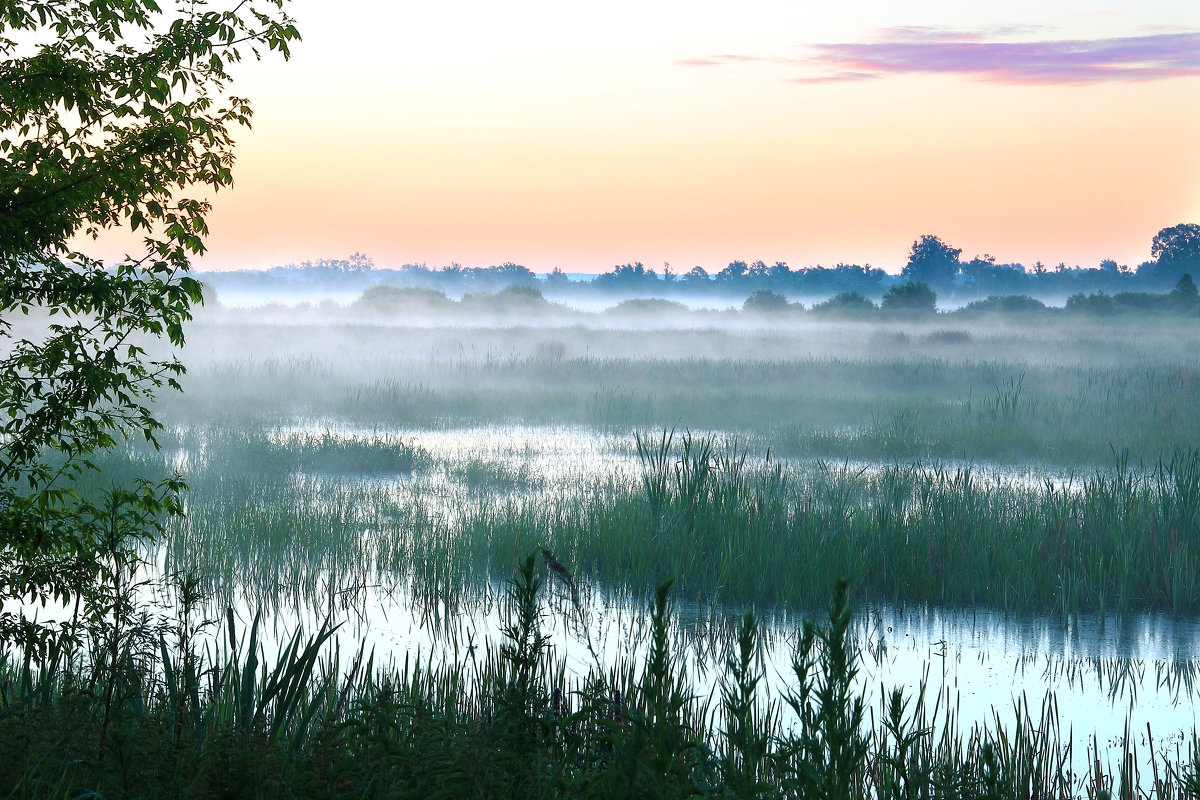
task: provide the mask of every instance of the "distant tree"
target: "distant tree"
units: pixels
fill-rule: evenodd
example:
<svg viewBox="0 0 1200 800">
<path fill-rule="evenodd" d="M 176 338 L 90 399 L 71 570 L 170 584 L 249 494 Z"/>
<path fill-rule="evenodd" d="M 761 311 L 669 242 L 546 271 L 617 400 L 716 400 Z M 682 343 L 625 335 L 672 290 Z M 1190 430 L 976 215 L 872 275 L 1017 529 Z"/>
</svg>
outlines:
<svg viewBox="0 0 1200 800">
<path fill-rule="evenodd" d="M 936 312 L 936 305 L 937 295 L 929 286 L 922 282 L 911 281 L 891 288 L 884 295 L 881 302 L 882 309 L 889 312 L 911 314 L 932 314 Z"/>
<path fill-rule="evenodd" d="M 202 304 L 206 307 L 211 308 L 218 308 L 221 306 L 218 295 L 217 290 L 208 283 L 203 283 L 201 286 Z"/>
<path fill-rule="evenodd" d="M 710 277 L 708 272 L 702 267 L 697 265 L 692 268 L 682 276 L 682 281 L 685 285 L 694 286 L 706 285 L 710 283 Z"/>
<path fill-rule="evenodd" d="M 1139 292 L 1118 292 L 1111 296 L 1115 310 L 1138 313 L 1154 313 L 1170 309 L 1170 295 L 1161 293 Z"/>
<path fill-rule="evenodd" d="M 661 298 L 637 298 L 624 300 L 605 311 L 606 314 L 648 316 L 674 314 L 688 314 L 692 312 L 685 304 Z"/>
<path fill-rule="evenodd" d="M 552 306 L 536 287 L 514 284 L 493 293 L 483 292 L 464 295 L 461 302 L 463 308 L 472 308 L 482 311 L 501 313 L 517 313 L 526 314 L 550 310 Z"/>
<path fill-rule="evenodd" d="M 537 277 L 530 269 L 522 265 L 511 262 L 504 262 L 503 264 L 484 269 L 478 268 L 469 271 L 475 276 L 480 277 L 486 276 L 486 281 L 490 286 L 501 289 L 511 285 L 523 285 L 529 287 L 536 286 L 538 282 Z"/>
<path fill-rule="evenodd" d="M 746 273 L 747 277 L 757 280 L 764 278 L 768 275 L 769 267 L 761 260 L 756 260 L 748 266 Z"/>
<path fill-rule="evenodd" d="M 747 274 L 749 267 L 746 262 L 740 260 L 731 262 L 723 269 L 717 273 L 716 278 L 719 282 L 735 281 L 740 279 Z"/>
<path fill-rule="evenodd" d="M 455 304 L 442 291 L 428 287 L 419 286 L 405 287 L 397 287 L 384 284 L 377 284 L 364 290 L 351 307 L 357 310 L 383 314 L 397 314 L 415 311 L 449 310 Z"/>
<path fill-rule="evenodd" d="M 1045 311 L 1046 307 L 1044 303 L 1027 295 L 993 295 L 986 298 L 972 302 L 968 304 L 955 313 L 969 315 L 994 312 L 1003 313 L 1025 313 Z"/>
<path fill-rule="evenodd" d="M 1165 280 L 1174 280 L 1186 272 L 1200 274 L 1200 225 L 1192 223 L 1184 223 L 1160 230 L 1152 240 L 1151 255 L 1155 265 L 1153 271 L 1156 276 Z"/>
<path fill-rule="evenodd" d="M 979 295 L 1017 294 L 1028 288 L 1029 276 L 1022 264 L 997 264 L 993 256 L 984 255 L 961 265 L 961 273 L 965 285 Z"/>
<path fill-rule="evenodd" d="M 909 255 L 908 261 L 902 272 L 903 276 L 914 282 L 919 282 L 940 289 L 950 289 L 960 269 L 961 249 L 951 247 L 935 235 L 923 235 L 913 243 Z"/>
<path fill-rule="evenodd" d="M 744 302 L 742 310 L 749 313 L 774 313 L 785 312 L 789 310 L 801 310 L 800 304 L 793 304 L 789 302 L 786 296 L 765 289 L 755 290 Z"/>
<path fill-rule="evenodd" d="M 1077 293 L 1068 298 L 1065 305 L 1065 310 L 1070 313 L 1083 314 L 1098 316 L 1109 316 L 1117 312 L 1117 304 L 1113 297 L 1102 291 L 1099 291 L 1091 294 Z"/>
<path fill-rule="evenodd" d="M 545 278 L 545 284 L 546 288 L 563 288 L 569 286 L 571 282 L 565 272 L 556 266 Z"/>
<path fill-rule="evenodd" d="M 1170 303 L 1178 310 L 1189 311 L 1200 306 L 1200 294 L 1190 273 L 1185 273 L 1180 278 L 1175 287 L 1170 294 Z"/>
<path fill-rule="evenodd" d="M 848 315 L 860 315 L 877 311 L 878 307 L 871 299 L 856 291 L 845 291 L 811 307 L 814 313 L 826 313 Z"/>
<path fill-rule="evenodd" d="M 593 285 L 598 288 L 628 292 L 641 292 L 656 291 L 661 287 L 662 283 L 653 269 L 647 269 L 640 261 L 616 266 L 609 272 L 601 274 L 593 281 Z"/>
<path fill-rule="evenodd" d="M 374 268 L 374 260 L 365 254 L 356 252 L 349 257 L 348 262 L 348 271 L 355 272 L 368 272 Z"/>
</svg>

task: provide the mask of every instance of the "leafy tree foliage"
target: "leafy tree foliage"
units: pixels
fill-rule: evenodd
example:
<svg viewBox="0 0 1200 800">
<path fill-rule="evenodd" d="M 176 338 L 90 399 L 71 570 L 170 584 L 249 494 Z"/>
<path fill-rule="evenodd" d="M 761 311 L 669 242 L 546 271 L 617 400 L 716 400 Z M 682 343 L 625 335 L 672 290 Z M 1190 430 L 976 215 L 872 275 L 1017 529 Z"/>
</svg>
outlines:
<svg viewBox="0 0 1200 800">
<path fill-rule="evenodd" d="M 1162 229 L 1152 239 L 1151 255 L 1155 262 L 1153 271 L 1162 278 L 1175 279 L 1186 273 L 1200 274 L 1200 224 L 1186 223 Z"/>
<path fill-rule="evenodd" d="M 1177 309 L 1190 310 L 1200 304 L 1200 293 L 1190 273 L 1185 273 L 1180 278 L 1175 287 L 1170 294 L 1171 302 Z"/>
<path fill-rule="evenodd" d="M 1026 295 L 993 295 L 986 298 L 971 302 L 961 309 L 962 313 L 970 314 L 996 312 L 1005 314 L 1020 313 L 1038 313 L 1046 310 L 1046 305 L 1041 301 Z"/>
<path fill-rule="evenodd" d="M 812 312 L 825 313 L 860 315 L 871 313 L 877 310 L 876 304 L 869 298 L 857 291 L 846 291 L 838 294 L 820 303 L 813 305 Z"/>
<path fill-rule="evenodd" d="M 921 282 L 910 282 L 892 287 L 884 295 L 881 301 L 881 308 L 890 312 L 900 312 L 910 314 L 932 314 L 936 312 L 936 303 L 937 295 L 929 286 Z"/>
<path fill-rule="evenodd" d="M 731 262 L 724 268 L 717 273 L 716 278 L 717 282 L 731 282 L 739 280 L 748 274 L 749 270 L 749 265 L 744 261 L 736 260 Z"/>
<path fill-rule="evenodd" d="M 232 131 L 250 120 L 248 101 L 227 94 L 231 66 L 247 54 L 274 49 L 286 57 L 298 33 L 278 0 L 243 0 L 222 11 L 186 0 L 165 7 L 154 0 L 0 1 L 0 248 L 0 600 L 78 600 L 99 578 L 97 531 L 154 535 L 161 515 L 178 512 L 178 481 L 111 491 L 105 499 L 78 497 L 71 484 L 96 454 L 134 431 L 152 441 L 159 426 L 148 406 L 158 388 L 177 387 L 183 368 L 172 355 L 147 351 L 159 338 L 178 348 L 192 304 L 201 300 L 200 284 L 186 275 L 190 257 L 203 252 L 210 193 L 232 183 Z M 108 266 L 76 249 L 79 242 L 114 227 L 127 227 L 143 239 L 137 253 Z M 17 613 L 0 614 L 0 638 L 46 643 L 53 632 L 27 624 Z"/>
<path fill-rule="evenodd" d="M 951 247 L 935 235 L 923 235 L 913 243 L 906 266 L 902 269 L 902 275 L 911 281 L 923 283 L 936 288 L 943 289 L 951 287 L 960 269 L 961 249 Z"/>
<path fill-rule="evenodd" d="M 1116 313 L 1118 309 L 1114 297 L 1101 291 L 1090 294 L 1078 293 L 1068 297 L 1065 306 L 1065 310 L 1070 313 L 1078 313 L 1099 316 L 1110 316 Z"/>
<path fill-rule="evenodd" d="M 784 312 L 796 308 L 788 300 L 786 296 L 767 290 L 760 289 L 752 293 L 743 303 L 743 311 L 754 313 L 771 313 Z M 802 310 L 801 306 L 796 310 Z"/>
<path fill-rule="evenodd" d="M 602 289 L 621 291 L 641 291 L 658 286 L 661 282 L 655 270 L 646 268 L 640 261 L 635 263 L 614 266 L 612 271 L 598 276 L 595 280 L 595 286 Z"/>
</svg>

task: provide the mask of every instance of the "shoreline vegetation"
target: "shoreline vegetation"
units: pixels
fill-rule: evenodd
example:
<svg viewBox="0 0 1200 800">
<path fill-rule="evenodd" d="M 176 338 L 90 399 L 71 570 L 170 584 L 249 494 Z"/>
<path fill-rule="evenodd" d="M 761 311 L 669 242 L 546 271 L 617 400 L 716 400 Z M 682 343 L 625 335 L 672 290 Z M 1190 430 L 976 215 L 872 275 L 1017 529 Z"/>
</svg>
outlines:
<svg viewBox="0 0 1200 800">
<path fill-rule="evenodd" d="M 737 260 L 715 274 L 624 264 L 584 285 L 559 270 L 541 279 L 524 267 L 375 270 L 368 256 L 240 274 L 192 273 L 191 262 L 206 252 L 213 196 L 233 183 L 234 135 L 251 121 L 252 105 L 232 85 L 248 55 L 288 58 L 301 37 L 284 0 L 55 2 L 7 3 L 0 15 L 1 147 L 0 216 L 0 797 L 22 800 L 465 797 L 894 799 L 1200 798 L 1200 740 L 1196 730 L 1133 730 L 1134 690 L 1122 733 L 1080 745 L 1052 693 L 961 725 L 941 650 L 943 686 L 890 691 L 870 705 L 855 680 L 864 655 L 851 635 L 851 598 L 1042 609 L 1056 613 L 1200 610 L 1200 373 L 1193 320 L 1200 316 L 1200 224 L 1160 229 L 1136 269 L 1108 260 L 1093 269 L 1002 264 L 921 235 L 898 278 L 858 264 L 806 269 Z M 708 696 L 698 692 L 674 643 L 671 585 L 721 601 L 828 603 L 827 615 L 796 630 L 789 675 L 779 694 L 768 680 L 763 636 L 783 642 L 750 611 L 710 640 L 723 677 Z M 403 659 L 369 649 L 363 627 L 347 660 L 338 649 L 338 616 L 393 575 L 408 578 L 411 603 L 395 583 L 381 617 L 480 601 L 479 586 L 507 578 L 495 626 Z M 531 443 L 522 453 L 433 453 L 411 433 L 495 424 L 567 424 L 632 437 L 625 477 L 609 468 L 557 485 Z M 580 589 L 654 596 L 614 663 L 603 664 L 592 644 Z M 916 462 L 926 456 L 1068 464 L 1089 477 L 1066 486 L 979 481 L 971 468 Z M 1198 662 L 1178 658 L 1155 671 L 1177 698 L 1194 699 Z M 241 312 L 220 306 L 225 290 L 319 302 Z M 573 664 L 543 633 L 571 617 L 590 658 Z M 771 449 L 844 457 L 803 469 L 771 458 Z M 134 235 L 124 256 L 106 261 L 94 250 L 118 229 Z M 1106 661 L 1090 674 L 1124 686 L 1129 659 Z M 598 314 L 551 302 L 559 300 L 621 302 Z M 309 636 L 296 629 L 296 608 L 324 619 Z M 680 300 L 730 304 L 741 310 L 693 311 Z M 740 436 L 767 448 L 751 461 Z"/>
<path fill-rule="evenodd" d="M 1194 412 L 1194 398 L 1200 395 L 1199 325 L 1167 316 L 1104 320 L 1086 318 L 1041 325 L 981 321 L 953 325 L 907 320 L 737 327 L 716 324 L 703 327 L 593 328 L 524 319 L 467 326 L 441 316 L 432 325 L 323 322 L 296 311 L 278 321 L 251 311 L 204 310 L 193 327 L 185 393 L 160 400 L 161 414 L 170 425 L 187 429 L 203 419 L 218 427 L 270 429 L 287 425 L 390 431 L 436 430 L 496 425 L 580 426 L 621 435 L 658 429 L 725 432 L 759 453 L 844 460 L 943 460 L 1068 468 L 1086 473 L 1113 465 L 1118 454 L 1148 468 L 1200 443 L 1200 418 Z"/>
<path fill-rule="evenodd" d="M 144 621 L 116 625 L 119 647 L 0 658 L 0 765 L 0 790 L 10 797 L 377 798 L 404 797 L 1025 798 L 1192 798 L 1200 796 L 1200 748 L 1196 739 L 1156 741 L 1154 730 L 1126 731 L 1113 754 L 1095 738 L 1084 753 L 1075 752 L 1052 694 L 1037 705 L 1026 699 L 967 730 L 960 726 L 949 691 L 922 684 L 913 695 L 883 691 L 877 717 L 854 684 L 861 654 L 848 634 L 850 617 L 845 584 L 838 582 L 824 622 L 805 621 L 798 634 L 787 689 L 776 699 L 763 696 L 758 625 L 752 612 L 742 618 L 716 694 L 699 697 L 689 689 L 686 669 L 670 645 L 670 582 L 659 585 L 652 602 L 646 655 L 571 678 L 543 636 L 545 579 L 573 598 L 575 582 L 552 555 L 520 560 L 505 595 L 503 641 L 494 649 L 465 651 L 459 660 L 376 666 L 374 654 L 359 651 L 345 672 L 327 653 L 332 627 L 294 637 L 272 658 L 258 644 L 259 620 L 240 632 L 234 620 L 200 620 L 193 616 L 197 588 L 186 578 L 178 580 L 179 616 L 156 627 Z M 225 628 L 216 651 L 197 649 L 201 630 L 211 625 Z"/>
</svg>

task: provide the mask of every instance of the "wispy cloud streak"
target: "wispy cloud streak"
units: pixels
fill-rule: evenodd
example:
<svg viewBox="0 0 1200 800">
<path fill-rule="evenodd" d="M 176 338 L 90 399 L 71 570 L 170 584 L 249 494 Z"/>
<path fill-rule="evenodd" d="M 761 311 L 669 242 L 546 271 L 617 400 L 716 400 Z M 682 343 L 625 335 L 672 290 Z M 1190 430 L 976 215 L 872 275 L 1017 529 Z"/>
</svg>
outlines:
<svg viewBox="0 0 1200 800">
<path fill-rule="evenodd" d="M 952 33 L 930 28 L 892 28 L 883 30 L 878 41 L 855 43 L 830 43 L 809 45 L 810 56 L 790 58 L 743 55 L 718 55 L 677 61 L 685 66 L 725 66 L 737 63 L 756 62 L 791 66 L 801 72 L 788 78 L 794 82 L 815 83 L 880 78 L 892 75 L 929 74 L 959 75 L 989 82 L 1023 85 L 1067 85 L 1158 80 L 1167 78 L 1200 76 L 1200 32 L 1180 32 L 1102 39 L 1044 40 L 1012 42 L 985 41 L 985 34 Z"/>
</svg>

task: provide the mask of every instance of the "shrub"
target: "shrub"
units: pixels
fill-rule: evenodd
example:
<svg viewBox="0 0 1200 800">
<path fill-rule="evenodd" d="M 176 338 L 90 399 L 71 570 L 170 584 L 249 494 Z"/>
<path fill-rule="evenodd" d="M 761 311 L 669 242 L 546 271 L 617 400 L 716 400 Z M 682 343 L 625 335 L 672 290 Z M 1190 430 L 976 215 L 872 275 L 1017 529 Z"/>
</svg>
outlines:
<svg viewBox="0 0 1200 800">
<path fill-rule="evenodd" d="M 789 310 L 802 310 L 802 305 L 789 303 L 786 296 L 767 290 L 760 289 L 752 293 L 745 301 L 742 308 L 743 312 L 760 314 L 785 312 Z"/>
<path fill-rule="evenodd" d="M 878 310 L 878 306 L 871 300 L 859 292 L 855 291 L 845 291 L 811 307 L 813 312 L 845 315 L 868 314 Z"/>
<path fill-rule="evenodd" d="M 914 315 L 934 314 L 937 310 L 936 305 L 937 295 L 927 284 L 919 282 L 910 282 L 893 287 L 886 292 L 882 299 L 881 306 L 886 312 Z"/>
</svg>

